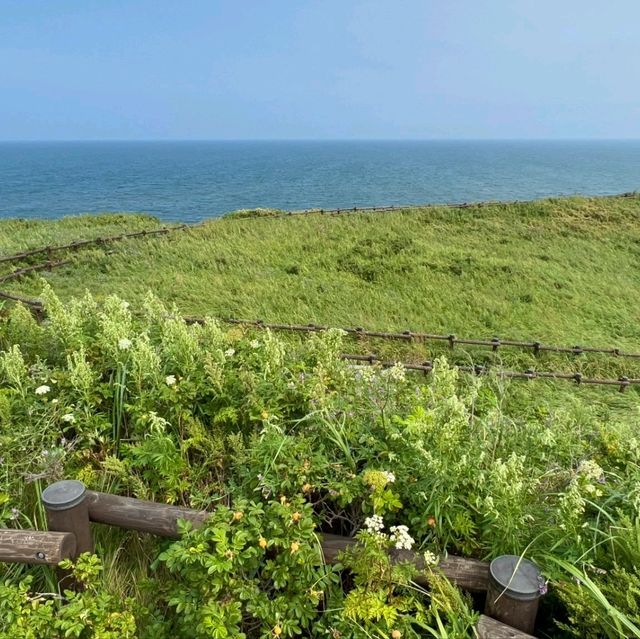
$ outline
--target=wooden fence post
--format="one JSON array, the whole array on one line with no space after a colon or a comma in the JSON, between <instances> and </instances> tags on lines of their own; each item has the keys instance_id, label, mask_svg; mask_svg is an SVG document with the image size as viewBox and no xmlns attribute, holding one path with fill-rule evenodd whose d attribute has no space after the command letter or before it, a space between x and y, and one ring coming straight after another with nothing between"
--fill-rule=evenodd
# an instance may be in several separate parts
<instances>
[{"instance_id":1,"label":"wooden fence post","mask_svg":"<svg viewBox=\"0 0 640 639\"><path fill-rule=\"evenodd\" d=\"M531 633L534 629L543 580L539 568L532 562L517 555L503 555L493 560L490 565L485 614L524 632Z\"/></svg>"},{"instance_id":2,"label":"wooden fence post","mask_svg":"<svg viewBox=\"0 0 640 639\"><path fill-rule=\"evenodd\" d=\"M42 500L47 516L49 530L53 531L74 533L76 541L76 549L74 559L83 552L93 552L93 543L91 535L88 505L86 499L86 488L82 482L75 480L63 480L49 486L42 492Z\"/></svg>"}]
</instances>

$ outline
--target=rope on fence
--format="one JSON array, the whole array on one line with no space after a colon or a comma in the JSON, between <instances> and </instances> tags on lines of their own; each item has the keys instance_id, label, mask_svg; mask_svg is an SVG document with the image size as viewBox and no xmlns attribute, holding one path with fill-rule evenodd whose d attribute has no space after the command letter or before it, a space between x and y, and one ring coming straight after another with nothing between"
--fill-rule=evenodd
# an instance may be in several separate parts
<instances>
[{"instance_id":1,"label":"rope on fence","mask_svg":"<svg viewBox=\"0 0 640 639\"><path fill-rule=\"evenodd\" d=\"M195 225L182 224L174 227L163 227L159 229L145 230L116 235L83 240L77 240L64 245L55 245L42 247L33 249L7 256L0 256L0 263L20 261L32 256L44 253L50 254L64 250L74 250L91 245L99 245L131 238L167 234L174 231L183 230Z\"/></svg>"},{"instance_id":2,"label":"rope on fence","mask_svg":"<svg viewBox=\"0 0 640 639\"><path fill-rule=\"evenodd\" d=\"M457 344L490 347L494 352L503 347L530 349L536 354L544 351L579 355L587 353L599 353L619 357L632 358L636 359L640 358L640 353L622 351L618 348L613 348L582 346L577 345L572 347L563 346L547 345L537 341L521 341L496 337L491 339L459 338L452 334L447 335L408 331L398 332L386 332L366 329L359 327L349 327L340 329L353 336L387 339L415 342L438 341L447 342L452 349ZM333 327L309 323L301 325L274 323L266 323L262 320L248 320L233 318L226 318L222 320L226 323L280 331L311 333L326 331ZM187 323L201 323L204 319L195 317L185 317Z\"/></svg>"},{"instance_id":3,"label":"rope on fence","mask_svg":"<svg viewBox=\"0 0 640 639\"><path fill-rule=\"evenodd\" d=\"M498 377L529 380L540 379L565 380L574 382L579 385L594 385L617 386L620 392L624 392L627 387L640 384L640 378L629 378L625 376L615 379L586 378L579 372L570 373L551 371L535 371L531 369L524 371L515 371L492 368L480 365L472 366L454 366L457 370L477 375L485 375L493 372ZM420 372L427 374L433 371L435 365L430 360L419 364L408 363L382 359L374 355L340 354L341 359L349 361L356 361L371 365L377 364L384 368L390 368L397 365L402 366L405 370Z\"/></svg>"}]
</instances>

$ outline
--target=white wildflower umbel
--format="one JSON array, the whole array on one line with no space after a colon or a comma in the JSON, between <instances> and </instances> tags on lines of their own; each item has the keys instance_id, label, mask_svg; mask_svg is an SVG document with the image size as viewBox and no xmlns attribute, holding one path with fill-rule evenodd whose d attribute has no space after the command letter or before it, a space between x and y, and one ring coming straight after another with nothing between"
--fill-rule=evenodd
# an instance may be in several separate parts
<instances>
[{"instance_id":1,"label":"white wildflower umbel","mask_svg":"<svg viewBox=\"0 0 640 639\"><path fill-rule=\"evenodd\" d=\"M433 566L437 565L438 561L438 557L432 552L428 550L424 552L423 556L424 562L426 566Z\"/></svg>"},{"instance_id":2,"label":"white wildflower umbel","mask_svg":"<svg viewBox=\"0 0 640 639\"><path fill-rule=\"evenodd\" d=\"M118 348L121 350L127 350L131 347L132 343L128 338L120 338L118 342Z\"/></svg>"},{"instance_id":3,"label":"white wildflower umbel","mask_svg":"<svg viewBox=\"0 0 640 639\"><path fill-rule=\"evenodd\" d=\"M35 394L38 395L46 395L51 390L50 386L46 385L41 385L35 389Z\"/></svg>"},{"instance_id":4,"label":"white wildflower umbel","mask_svg":"<svg viewBox=\"0 0 640 639\"><path fill-rule=\"evenodd\" d=\"M224 353L225 357L230 358L231 356L232 358L235 353L235 349L231 348L228 348Z\"/></svg>"},{"instance_id":5,"label":"white wildflower umbel","mask_svg":"<svg viewBox=\"0 0 640 639\"><path fill-rule=\"evenodd\" d=\"M381 532L384 528L384 524L382 516L378 515L373 515L365 519L365 526L368 532L375 533Z\"/></svg>"},{"instance_id":6,"label":"white wildflower umbel","mask_svg":"<svg viewBox=\"0 0 640 639\"><path fill-rule=\"evenodd\" d=\"M168 375L167 377L166 375L165 381L166 385L171 386L175 385L176 383L176 379L175 375Z\"/></svg>"},{"instance_id":7,"label":"white wildflower umbel","mask_svg":"<svg viewBox=\"0 0 640 639\"><path fill-rule=\"evenodd\" d=\"M408 533L408 527L404 525L390 527L390 539L394 544L396 549L403 550L401 549L411 550L415 542L415 541Z\"/></svg>"},{"instance_id":8,"label":"white wildflower umbel","mask_svg":"<svg viewBox=\"0 0 640 639\"><path fill-rule=\"evenodd\" d=\"M71 413L67 413L61 417L62 422L66 422L71 424L75 423L76 419L74 415Z\"/></svg>"},{"instance_id":9,"label":"white wildflower umbel","mask_svg":"<svg viewBox=\"0 0 640 639\"><path fill-rule=\"evenodd\" d=\"M251 348L255 349L259 348L260 344L259 340L255 339L253 340L251 340L250 343Z\"/></svg>"}]
</instances>

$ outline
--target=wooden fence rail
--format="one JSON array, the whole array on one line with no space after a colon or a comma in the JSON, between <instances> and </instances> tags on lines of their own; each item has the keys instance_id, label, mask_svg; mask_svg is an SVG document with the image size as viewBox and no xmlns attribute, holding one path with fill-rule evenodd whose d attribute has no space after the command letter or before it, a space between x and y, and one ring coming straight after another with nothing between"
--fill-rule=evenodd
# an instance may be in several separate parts
<instances>
[{"instance_id":1,"label":"wooden fence rail","mask_svg":"<svg viewBox=\"0 0 640 639\"><path fill-rule=\"evenodd\" d=\"M76 554L76 538L72 533L58 532L47 532L28 530L0 529L0 561L8 563L23 563L39 565L48 565L55 566L65 559L73 558Z\"/></svg>"},{"instance_id":2,"label":"wooden fence rail","mask_svg":"<svg viewBox=\"0 0 640 639\"><path fill-rule=\"evenodd\" d=\"M93 550L90 522L110 525L169 538L179 538L178 525L179 520L191 522L195 528L204 524L212 513L88 490L80 481L66 480L49 485L43 492L42 501L46 511L50 532L0 529L0 562L14 562L55 566L64 559L73 559L83 552ZM489 562L462 557L448 556L440 560L438 568L449 580L464 590L477 593L487 592L489 584ZM475 629L478 639L531 639L532 636L486 615L482 615ZM358 542L354 538L322 533L319 538L325 562L329 564L337 563L340 554ZM420 572L426 568L423 557L416 553L404 550L392 550L391 557L394 562L412 562ZM415 582L428 587L427 576L418 576ZM67 585L74 587L67 574L60 572L60 579L67 579Z\"/></svg>"}]
</instances>

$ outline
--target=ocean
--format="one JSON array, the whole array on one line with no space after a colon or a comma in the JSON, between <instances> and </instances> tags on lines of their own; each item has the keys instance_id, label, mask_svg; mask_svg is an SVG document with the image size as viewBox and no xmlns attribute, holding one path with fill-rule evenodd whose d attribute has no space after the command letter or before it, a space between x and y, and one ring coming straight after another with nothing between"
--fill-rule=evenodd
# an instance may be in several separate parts
<instances>
[{"instance_id":1,"label":"ocean","mask_svg":"<svg viewBox=\"0 0 640 639\"><path fill-rule=\"evenodd\" d=\"M528 199L575 194L595 195L616 194L640 189L640 141L247 141L159 142L0 142L0 217L49 218L88 212L143 211L157 215L161 220L193 222L241 208L270 207L292 210L320 207L324 208Z\"/></svg>"}]
</instances>

